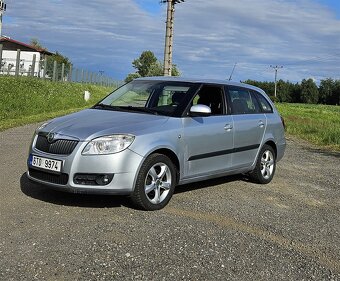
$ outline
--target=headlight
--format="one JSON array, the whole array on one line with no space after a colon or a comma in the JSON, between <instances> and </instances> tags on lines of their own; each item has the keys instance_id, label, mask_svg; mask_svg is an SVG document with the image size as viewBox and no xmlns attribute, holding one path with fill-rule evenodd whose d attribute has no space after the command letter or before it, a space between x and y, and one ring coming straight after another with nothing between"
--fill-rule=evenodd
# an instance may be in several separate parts
<instances>
[{"instance_id":1,"label":"headlight","mask_svg":"<svg viewBox=\"0 0 340 281\"><path fill-rule=\"evenodd\" d=\"M84 155L103 155L116 153L120 152L124 150L130 146L134 140L135 137L130 135L111 135L109 136L100 137L95 139L94 139L87 144L82 153Z\"/></svg>"}]
</instances>

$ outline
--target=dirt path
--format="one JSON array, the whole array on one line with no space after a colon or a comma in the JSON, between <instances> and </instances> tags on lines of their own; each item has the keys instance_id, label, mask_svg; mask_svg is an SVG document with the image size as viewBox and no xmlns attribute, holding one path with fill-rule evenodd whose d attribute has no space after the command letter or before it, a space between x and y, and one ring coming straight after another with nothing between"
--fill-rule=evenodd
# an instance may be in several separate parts
<instances>
[{"instance_id":1,"label":"dirt path","mask_svg":"<svg viewBox=\"0 0 340 281\"><path fill-rule=\"evenodd\" d=\"M56 192L28 181L25 175L27 151L35 124L0 132L0 186L1 190L0 209L0 280L298 280L340 280L340 154L321 151L292 139L288 140L288 145L285 157L278 165L276 174L272 183L264 186L250 183L240 175L178 187L170 203L164 210L157 212L144 212L133 209L125 197L79 195Z\"/></svg>"}]
</instances>

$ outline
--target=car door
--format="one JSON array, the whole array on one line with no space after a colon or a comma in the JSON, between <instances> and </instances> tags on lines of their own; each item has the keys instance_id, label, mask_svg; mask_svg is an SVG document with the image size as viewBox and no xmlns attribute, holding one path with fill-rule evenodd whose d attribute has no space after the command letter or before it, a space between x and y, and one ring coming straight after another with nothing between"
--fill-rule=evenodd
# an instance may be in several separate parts
<instances>
[{"instance_id":1,"label":"car door","mask_svg":"<svg viewBox=\"0 0 340 281\"><path fill-rule=\"evenodd\" d=\"M234 151L232 155L232 168L241 168L251 166L255 160L264 135L267 124L267 120L265 114L261 112L258 102L251 91L245 88L234 86L228 86L228 99L231 106L231 110L234 130Z\"/></svg>"},{"instance_id":2,"label":"car door","mask_svg":"<svg viewBox=\"0 0 340 281\"><path fill-rule=\"evenodd\" d=\"M210 175L227 170L231 167L231 154L233 147L233 120L232 116L227 114L226 105L226 101L223 87L203 86L199 92L192 101L192 105L201 104L209 106L212 110L212 114L208 116L187 116L182 119L183 129L182 137L184 154L184 172L183 179L206 175Z\"/></svg>"}]
</instances>

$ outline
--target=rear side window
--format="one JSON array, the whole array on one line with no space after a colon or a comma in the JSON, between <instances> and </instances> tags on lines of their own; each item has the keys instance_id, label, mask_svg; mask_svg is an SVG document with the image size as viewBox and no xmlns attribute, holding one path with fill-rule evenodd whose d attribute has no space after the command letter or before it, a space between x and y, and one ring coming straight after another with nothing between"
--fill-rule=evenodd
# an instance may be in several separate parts
<instances>
[{"instance_id":1,"label":"rear side window","mask_svg":"<svg viewBox=\"0 0 340 281\"><path fill-rule=\"evenodd\" d=\"M254 92L260 104L260 105L262 112L267 113L273 113L273 109L272 107L265 97L261 94L257 92Z\"/></svg>"},{"instance_id":2,"label":"rear side window","mask_svg":"<svg viewBox=\"0 0 340 281\"><path fill-rule=\"evenodd\" d=\"M248 89L235 87L230 87L229 90L229 94L231 102L232 113L236 115L241 114L256 114L261 112L260 108L257 101L256 101L254 97Z\"/></svg>"}]
</instances>

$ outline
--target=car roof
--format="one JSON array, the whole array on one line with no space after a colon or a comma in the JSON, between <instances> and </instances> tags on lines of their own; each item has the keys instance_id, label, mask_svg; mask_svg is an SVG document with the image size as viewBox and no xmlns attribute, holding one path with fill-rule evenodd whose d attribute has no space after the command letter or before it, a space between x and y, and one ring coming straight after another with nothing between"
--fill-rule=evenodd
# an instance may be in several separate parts
<instances>
[{"instance_id":1,"label":"car roof","mask_svg":"<svg viewBox=\"0 0 340 281\"><path fill-rule=\"evenodd\" d=\"M182 82L197 83L214 84L234 86L243 87L257 91L263 93L265 93L262 89L255 86L244 83L234 82L228 80L216 79L196 78L188 78L172 76L156 76L154 77L144 77L135 79L135 80L142 81L175 81Z\"/></svg>"}]
</instances>

